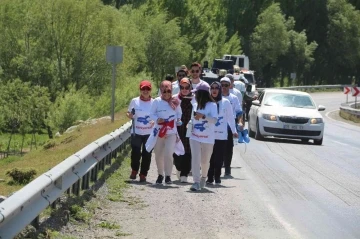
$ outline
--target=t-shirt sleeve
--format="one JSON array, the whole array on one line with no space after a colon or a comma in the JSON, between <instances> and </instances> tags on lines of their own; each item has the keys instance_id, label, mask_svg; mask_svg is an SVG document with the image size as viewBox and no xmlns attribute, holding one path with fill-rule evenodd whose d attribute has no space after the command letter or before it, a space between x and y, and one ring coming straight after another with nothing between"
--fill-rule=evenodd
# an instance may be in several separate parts
<instances>
[{"instance_id":1,"label":"t-shirt sleeve","mask_svg":"<svg viewBox=\"0 0 360 239\"><path fill-rule=\"evenodd\" d=\"M135 99L132 99L130 103L128 108L128 112L131 112L132 110L135 106Z\"/></svg>"},{"instance_id":2,"label":"t-shirt sleeve","mask_svg":"<svg viewBox=\"0 0 360 239\"><path fill-rule=\"evenodd\" d=\"M214 103L210 103L209 106L210 107L209 110L209 115L207 115L207 121L210 123L215 124L217 121L218 114L217 109L217 105Z\"/></svg>"},{"instance_id":3,"label":"t-shirt sleeve","mask_svg":"<svg viewBox=\"0 0 360 239\"><path fill-rule=\"evenodd\" d=\"M157 109L159 101L155 99L152 104L150 110L150 116L151 120L152 120L156 122L158 118L156 111L157 113Z\"/></svg>"},{"instance_id":4,"label":"t-shirt sleeve","mask_svg":"<svg viewBox=\"0 0 360 239\"><path fill-rule=\"evenodd\" d=\"M236 132L235 123L233 116L234 114L233 115L233 110L231 105L229 101L225 101L224 104L225 104L226 116L227 121L229 126L230 126L232 133L235 133Z\"/></svg>"}]
</instances>

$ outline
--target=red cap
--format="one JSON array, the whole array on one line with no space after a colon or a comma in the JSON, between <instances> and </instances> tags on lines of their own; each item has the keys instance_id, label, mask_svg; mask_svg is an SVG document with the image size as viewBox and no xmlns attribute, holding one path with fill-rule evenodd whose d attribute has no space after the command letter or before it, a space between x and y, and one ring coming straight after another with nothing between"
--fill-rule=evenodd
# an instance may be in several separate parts
<instances>
[{"instance_id":1,"label":"red cap","mask_svg":"<svg viewBox=\"0 0 360 239\"><path fill-rule=\"evenodd\" d=\"M146 87L150 89L152 88L151 82L147 81L148 80L144 80L140 82L140 89L145 88L143 87L147 88Z\"/></svg>"}]
</instances>

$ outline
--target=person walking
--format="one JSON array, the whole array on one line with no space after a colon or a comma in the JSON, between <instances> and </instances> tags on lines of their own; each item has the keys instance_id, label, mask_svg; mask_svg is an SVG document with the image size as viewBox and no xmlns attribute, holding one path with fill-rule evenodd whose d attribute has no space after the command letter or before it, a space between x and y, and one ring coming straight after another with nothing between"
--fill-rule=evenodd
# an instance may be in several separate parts
<instances>
[{"instance_id":1,"label":"person walking","mask_svg":"<svg viewBox=\"0 0 360 239\"><path fill-rule=\"evenodd\" d=\"M151 97L151 92L152 86L150 81L144 80L140 82L139 90L140 88L140 96L132 99L129 105L128 110L126 114L128 118L133 120L132 133L133 131L131 146L132 149L131 154L131 166L132 170L130 175L130 179L135 180L137 176L140 167L140 182L145 182L150 167L151 159L151 152L147 152L145 148L145 144L152 130L153 122L150 118L150 109L154 100ZM141 168L140 165L140 160L141 162Z\"/></svg>"},{"instance_id":2,"label":"person walking","mask_svg":"<svg viewBox=\"0 0 360 239\"><path fill-rule=\"evenodd\" d=\"M190 121L193 107L192 106L192 102L191 83L189 79L185 77L180 80L180 86L179 84L180 93L174 96L179 99L182 112L182 116L181 119L182 125L177 127L178 133L181 141L182 141L185 151L185 155L179 155L173 154L175 167L177 168L177 174L179 178L180 182L185 183L187 182L188 175L190 171L191 167L191 151L190 146L189 139L186 135L188 123Z\"/></svg>"},{"instance_id":3,"label":"person walking","mask_svg":"<svg viewBox=\"0 0 360 239\"><path fill-rule=\"evenodd\" d=\"M242 121L241 117L239 117L242 113L241 107L237 97L234 95L230 93L230 87L231 81L228 77L223 77L220 82L221 83L222 91L222 96L230 101L233 111L233 119L235 123L241 127L242 127ZM225 151L224 165L225 167L225 175L230 177L231 173L231 164L233 153L233 148L234 144L232 132L230 127L228 127L228 134L227 147Z\"/></svg>"},{"instance_id":4,"label":"person walking","mask_svg":"<svg viewBox=\"0 0 360 239\"><path fill-rule=\"evenodd\" d=\"M198 191L205 187L206 179L208 172L210 162L210 158L213 151L214 141L215 143L214 132L215 124L217 121L217 106L210 94L210 85L202 80L193 91L195 94L195 101L193 105L192 131L190 135L190 145L192 158L191 163L191 169L194 182L190 189L192 191Z\"/></svg>"},{"instance_id":5,"label":"person walking","mask_svg":"<svg viewBox=\"0 0 360 239\"><path fill-rule=\"evenodd\" d=\"M158 171L158 177L155 184L162 184L165 174L165 184L172 184L171 176L173 165L173 155L176 142L177 138L177 129L176 125L181 123L181 119L182 113L178 99L172 96L172 83L166 80L161 82L160 87L161 92L161 96L156 98L153 103L150 110L151 117L161 128L158 135L154 149L156 163Z\"/></svg>"},{"instance_id":6,"label":"person walking","mask_svg":"<svg viewBox=\"0 0 360 239\"><path fill-rule=\"evenodd\" d=\"M215 184L221 184L221 178L220 180L221 172L224 160L224 151L227 147L228 137L228 125L231 130L231 136L237 138L238 136L235 126L235 122L233 116L233 110L231 104L229 100L222 97L221 86L220 82L214 81L210 87L211 91L211 95L215 101L217 105L218 116L215 125L215 142L212 155L211 154L210 165L208 172L208 178L206 183L211 184L213 183L215 177Z\"/></svg>"},{"instance_id":7,"label":"person walking","mask_svg":"<svg viewBox=\"0 0 360 239\"><path fill-rule=\"evenodd\" d=\"M200 78L201 73L202 75L202 67L200 63L195 62L193 63L192 63L190 68L191 78L192 88L195 89L196 89L196 86L202 82L203 82Z\"/></svg>"}]
</instances>

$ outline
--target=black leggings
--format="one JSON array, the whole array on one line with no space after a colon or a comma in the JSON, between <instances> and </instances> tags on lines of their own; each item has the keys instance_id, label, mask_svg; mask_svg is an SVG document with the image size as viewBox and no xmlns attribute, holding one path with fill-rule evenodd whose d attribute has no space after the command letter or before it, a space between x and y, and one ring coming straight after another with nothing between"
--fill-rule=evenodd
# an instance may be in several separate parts
<instances>
[{"instance_id":1,"label":"black leggings","mask_svg":"<svg viewBox=\"0 0 360 239\"><path fill-rule=\"evenodd\" d=\"M181 172L180 175L181 176L188 176L189 173L191 169L191 153L186 153L183 155L179 155L173 154L174 162L176 169Z\"/></svg>"},{"instance_id":2,"label":"black leggings","mask_svg":"<svg viewBox=\"0 0 360 239\"><path fill-rule=\"evenodd\" d=\"M220 179L222 166L224 161L224 149L226 149L227 144L227 140L215 140L214 149L213 147L213 152L210 159L210 165L208 173L208 178L211 182L214 178L214 175L216 179Z\"/></svg>"},{"instance_id":3,"label":"black leggings","mask_svg":"<svg viewBox=\"0 0 360 239\"><path fill-rule=\"evenodd\" d=\"M131 158L131 167L133 171L139 171L140 165L140 159L141 161L141 165L140 174L147 176L148 170L150 169L151 157L151 152L147 152L145 146L146 142L149 137L149 135L139 135L137 134L133 137L138 137L138 140L141 140L141 144L140 147L139 147L132 145Z\"/></svg>"}]
</instances>

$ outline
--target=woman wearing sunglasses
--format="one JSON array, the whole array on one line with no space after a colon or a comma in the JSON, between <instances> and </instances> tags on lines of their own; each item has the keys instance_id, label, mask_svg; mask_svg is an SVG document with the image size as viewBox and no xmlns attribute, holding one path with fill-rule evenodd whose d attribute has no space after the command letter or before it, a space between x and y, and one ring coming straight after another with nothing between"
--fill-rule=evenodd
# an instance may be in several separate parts
<instances>
[{"instance_id":1,"label":"woman wearing sunglasses","mask_svg":"<svg viewBox=\"0 0 360 239\"><path fill-rule=\"evenodd\" d=\"M205 185L209 167L210 159L212 153L215 140L214 135L214 130L218 115L217 112L217 107L213 99L210 94L210 86L206 82L201 81L193 92L195 92L195 98L196 102L193 103L192 131L190 135L190 144L192 157L191 164L191 169L193 176L194 183L189 190L196 191L201 190ZM199 171L201 166L201 172Z\"/></svg>"},{"instance_id":2,"label":"woman wearing sunglasses","mask_svg":"<svg viewBox=\"0 0 360 239\"><path fill-rule=\"evenodd\" d=\"M134 133L131 145L132 149L131 156L131 165L132 171L129 179L136 179L140 167L140 182L145 182L150 165L151 161L151 152L147 152L145 148L145 144L152 130L153 123L150 119L150 109L154 100L151 97L151 90L152 86L150 82L146 80L140 82L140 96L132 99L128 108L127 116L129 119L133 119L133 127L132 132ZM141 168L140 165L140 159L141 161Z\"/></svg>"},{"instance_id":3,"label":"woman wearing sunglasses","mask_svg":"<svg viewBox=\"0 0 360 239\"><path fill-rule=\"evenodd\" d=\"M231 104L229 100L222 97L222 91L220 82L215 81L211 85L210 89L211 91L211 95L216 102L218 115L217 121L215 124L215 142L213 150L210 161L210 167L208 173L208 178L207 183L212 185L215 177L215 184L221 184L221 178L220 180L222 166L224 161L224 151L227 147L228 133L228 126L230 127L233 137L238 137L238 135L235 126L235 122L233 118L233 110Z\"/></svg>"},{"instance_id":4,"label":"woman wearing sunglasses","mask_svg":"<svg viewBox=\"0 0 360 239\"><path fill-rule=\"evenodd\" d=\"M187 182L187 178L191 168L191 153L189 141L189 137L186 137L187 125L191 118L192 112L192 102L191 83L188 78L182 78L179 84L180 90L179 94L175 95L179 100L182 113L181 119L182 125L177 127L178 133L181 140L183 144L185 151L185 155L178 155L174 154L174 163L178 172L177 174L179 178L180 182L185 183Z\"/></svg>"},{"instance_id":5,"label":"woman wearing sunglasses","mask_svg":"<svg viewBox=\"0 0 360 239\"><path fill-rule=\"evenodd\" d=\"M172 96L172 82L164 80L166 81L162 81L160 86L161 96L156 98L153 103L150 111L152 119L161 127L158 136L154 149L155 154L155 158L158 170L158 177L155 184L162 184L165 175L165 184L172 184L171 177L173 165L173 155L177 137L177 129L176 125L180 123L182 114L178 98Z\"/></svg>"}]
</instances>

